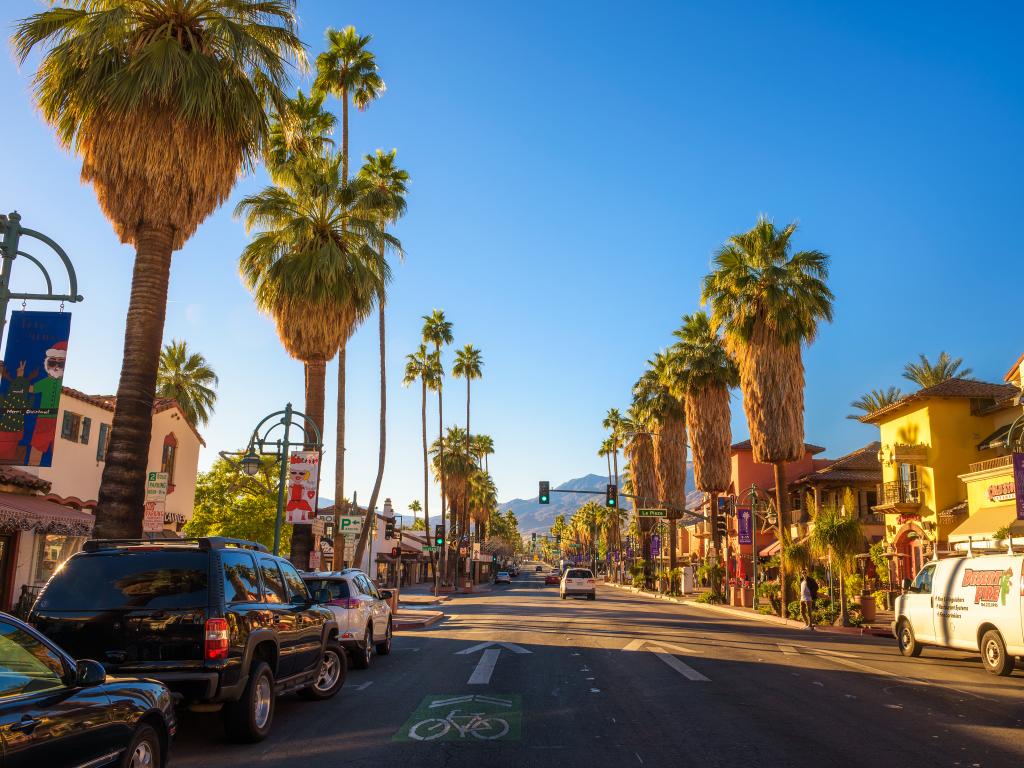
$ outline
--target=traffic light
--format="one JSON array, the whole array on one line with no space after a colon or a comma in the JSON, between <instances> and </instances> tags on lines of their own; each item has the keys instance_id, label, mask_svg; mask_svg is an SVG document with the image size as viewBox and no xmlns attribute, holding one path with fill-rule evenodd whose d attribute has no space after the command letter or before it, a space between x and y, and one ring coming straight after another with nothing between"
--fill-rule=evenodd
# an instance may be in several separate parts
<instances>
[{"instance_id":1,"label":"traffic light","mask_svg":"<svg viewBox=\"0 0 1024 768\"><path fill-rule=\"evenodd\" d=\"M717 531L720 536L728 536L728 521L724 515L720 515L717 519L716 523Z\"/></svg>"},{"instance_id":2,"label":"traffic light","mask_svg":"<svg viewBox=\"0 0 1024 768\"><path fill-rule=\"evenodd\" d=\"M549 481L540 481L539 486L539 504L550 504L550 485Z\"/></svg>"},{"instance_id":3,"label":"traffic light","mask_svg":"<svg viewBox=\"0 0 1024 768\"><path fill-rule=\"evenodd\" d=\"M436 525L435 528L434 541L434 545L438 547L443 547L444 543L443 525Z\"/></svg>"},{"instance_id":4,"label":"traffic light","mask_svg":"<svg viewBox=\"0 0 1024 768\"><path fill-rule=\"evenodd\" d=\"M535 544L537 537L537 536L536 532L534 532L530 535L532 536L532 540Z\"/></svg>"},{"instance_id":5,"label":"traffic light","mask_svg":"<svg viewBox=\"0 0 1024 768\"><path fill-rule=\"evenodd\" d=\"M395 536L395 518L385 518L385 539L393 539Z\"/></svg>"},{"instance_id":6,"label":"traffic light","mask_svg":"<svg viewBox=\"0 0 1024 768\"><path fill-rule=\"evenodd\" d=\"M613 508L618 506L617 502L618 500L617 485L613 484L608 484L606 487L606 507Z\"/></svg>"},{"instance_id":7,"label":"traffic light","mask_svg":"<svg viewBox=\"0 0 1024 768\"><path fill-rule=\"evenodd\" d=\"M400 548L398 547L393 547L391 551L391 553L392 557L397 558L399 557L400 553Z\"/></svg>"}]
</instances>

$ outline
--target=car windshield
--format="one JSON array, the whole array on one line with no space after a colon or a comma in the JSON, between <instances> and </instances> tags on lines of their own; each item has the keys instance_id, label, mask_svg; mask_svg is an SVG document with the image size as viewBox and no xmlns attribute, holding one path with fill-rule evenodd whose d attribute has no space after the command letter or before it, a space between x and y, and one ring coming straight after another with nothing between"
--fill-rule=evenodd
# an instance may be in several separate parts
<instances>
[{"instance_id":1,"label":"car windshield","mask_svg":"<svg viewBox=\"0 0 1024 768\"><path fill-rule=\"evenodd\" d=\"M580 569L575 569L568 571L567 578L582 579L593 578L593 574L590 570Z\"/></svg>"},{"instance_id":2,"label":"car windshield","mask_svg":"<svg viewBox=\"0 0 1024 768\"><path fill-rule=\"evenodd\" d=\"M39 599L37 610L86 611L124 609L178 609L207 607L209 558L206 552L168 548L161 550L117 550L74 557L52 576Z\"/></svg>"},{"instance_id":3,"label":"car windshield","mask_svg":"<svg viewBox=\"0 0 1024 768\"><path fill-rule=\"evenodd\" d=\"M336 600L347 599L351 597L351 592L347 581L340 579L327 579L312 577L304 579L311 593L321 589L327 589L332 600Z\"/></svg>"}]
</instances>

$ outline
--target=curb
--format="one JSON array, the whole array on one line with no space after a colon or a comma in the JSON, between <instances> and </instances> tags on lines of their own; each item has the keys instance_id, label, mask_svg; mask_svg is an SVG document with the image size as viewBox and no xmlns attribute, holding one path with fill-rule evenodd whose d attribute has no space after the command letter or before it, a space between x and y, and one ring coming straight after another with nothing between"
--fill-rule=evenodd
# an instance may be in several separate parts
<instances>
[{"instance_id":1,"label":"curb","mask_svg":"<svg viewBox=\"0 0 1024 768\"><path fill-rule=\"evenodd\" d=\"M396 620L394 624L395 631L404 631L420 629L430 626L438 622L446 616L442 611L435 611L426 616L403 620Z\"/></svg>"},{"instance_id":2,"label":"curb","mask_svg":"<svg viewBox=\"0 0 1024 768\"><path fill-rule=\"evenodd\" d=\"M650 592L629 586L607 582L603 585L641 595L653 599L657 599L728 615L739 618L787 627L792 629L803 630L805 626L802 622L776 616L751 612L729 606L707 603L702 603L692 599L674 597ZM893 638L891 631L867 627L847 627L817 626L814 630L828 633L861 636L869 636Z\"/></svg>"}]
</instances>

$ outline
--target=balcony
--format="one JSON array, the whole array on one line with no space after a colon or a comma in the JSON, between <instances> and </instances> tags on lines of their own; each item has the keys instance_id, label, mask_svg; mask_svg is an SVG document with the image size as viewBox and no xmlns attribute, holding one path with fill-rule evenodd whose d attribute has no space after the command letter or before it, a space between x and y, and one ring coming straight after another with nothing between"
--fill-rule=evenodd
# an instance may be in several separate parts
<instances>
[{"instance_id":1,"label":"balcony","mask_svg":"<svg viewBox=\"0 0 1024 768\"><path fill-rule=\"evenodd\" d=\"M972 473L1012 466L1012 455L999 457L983 461L971 463L969 466L969 472Z\"/></svg>"},{"instance_id":2,"label":"balcony","mask_svg":"<svg viewBox=\"0 0 1024 768\"><path fill-rule=\"evenodd\" d=\"M882 484L879 488L880 503L872 509L877 512L916 512L920 507L921 502L919 490L915 487L899 481L891 481Z\"/></svg>"}]
</instances>

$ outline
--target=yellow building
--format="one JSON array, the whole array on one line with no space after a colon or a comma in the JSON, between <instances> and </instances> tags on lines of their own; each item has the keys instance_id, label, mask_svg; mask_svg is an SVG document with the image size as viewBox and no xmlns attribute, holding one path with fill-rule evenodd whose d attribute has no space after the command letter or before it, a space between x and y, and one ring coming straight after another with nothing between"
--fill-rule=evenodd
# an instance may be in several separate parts
<instances>
[{"instance_id":1,"label":"yellow building","mask_svg":"<svg viewBox=\"0 0 1024 768\"><path fill-rule=\"evenodd\" d=\"M885 539L895 559L895 575L899 578L912 577L934 552L951 550L950 536L964 522L969 510L966 488L960 476L974 464L997 458L1005 451L1005 438L1001 448L996 435L1020 414L1019 401L1021 389L1010 384L997 384L961 379L950 379L935 386L919 390L884 408L862 417L861 422L877 424L880 430L882 482L874 511L885 514Z\"/></svg>"}]
</instances>

